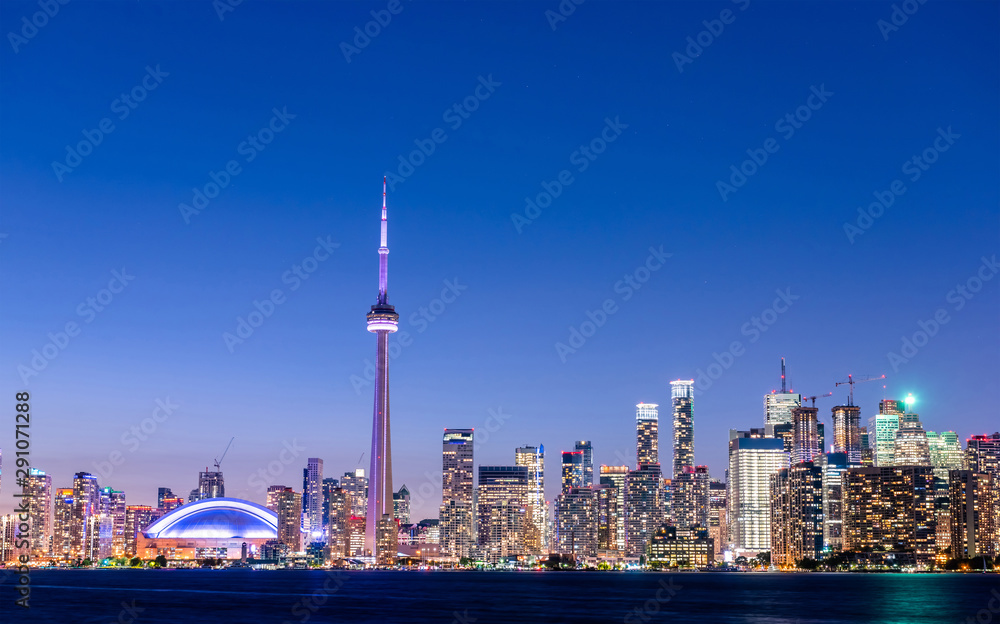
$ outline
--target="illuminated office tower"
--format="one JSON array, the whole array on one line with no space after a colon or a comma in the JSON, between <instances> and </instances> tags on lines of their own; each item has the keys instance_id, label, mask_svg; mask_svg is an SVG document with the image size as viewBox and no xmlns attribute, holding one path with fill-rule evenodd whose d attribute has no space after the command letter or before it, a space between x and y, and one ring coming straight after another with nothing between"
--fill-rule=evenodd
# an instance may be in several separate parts
<instances>
[{"instance_id":1,"label":"illuminated office tower","mask_svg":"<svg viewBox=\"0 0 1000 624\"><path fill-rule=\"evenodd\" d=\"M93 551L92 545L98 536L94 536L95 526L92 520L100 515L100 493L96 477L88 473L76 473L73 482L73 510L71 520L71 557L82 559L90 558Z\"/></svg>"},{"instance_id":2,"label":"illuminated office tower","mask_svg":"<svg viewBox=\"0 0 1000 624\"><path fill-rule=\"evenodd\" d=\"M998 533L1000 529L997 525L997 490L996 475L989 473L978 473L968 470L952 470L949 476L950 521L951 529L951 552L953 558L997 557L998 553Z\"/></svg>"},{"instance_id":3,"label":"illuminated office tower","mask_svg":"<svg viewBox=\"0 0 1000 624\"><path fill-rule=\"evenodd\" d=\"M636 407L637 449L637 465L658 463L658 404L639 403Z\"/></svg>"},{"instance_id":4,"label":"illuminated office tower","mask_svg":"<svg viewBox=\"0 0 1000 624\"><path fill-rule=\"evenodd\" d=\"M723 554L726 549L727 535L727 519L726 496L727 487L726 483L712 479L709 484L709 513L708 536L713 540L714 556L715 560L722 560Z\"/></svg>"},{"instance_id":5,"label":"illuminated office tower","mask_svg":"<svg viewBox=\"0 0 1000 624\"><path fill-rule=\"evenodd\" d=\"M899 465L891 467L851 467L844 475L844 550L863 551L881 550L887 552L912 552L918 566L926 566L935 554L936 533L933 482L933 470L928 466Z\"/></svg>"},{"instance_id":6,"label":"illuminated office tower","mask_svg":"<svg viewBox=\"0 0 1000 624\"><path fill-rule=\"evenodd\" d=\"M404 483L397 492L393 494L393 509L394 517L401 524L410 524L410 501L411 495Z\"/></svg>"},{"instance_id":7,"label":"illuminated office tower","mask_svg":"<svg viewBox=\"0 0 1000 624\"><path fill-rule=\"evenodd\" d=\"M787 391L784 357L781 361L781 392L773 391L764 397L764 425L774 425L791 424L793 420L793 410L801 406L802 402L801 394Z\"/></svg>"},{"instance_id":8,"label":"illuminated office tower","mask_svg":"<svg viewBox=\"0 0 1000 624\"><path fill-rule=\"evenodd\" d=\"M348 548L350 552L350 556L359 556L363 555L365 540L365 520L364 516L352 516L348 521Z\"/></svg>"},{"instance_id":9,"label":"illuminated office tower","mask_svg":"<svg viewBox=\"0 0 1000 624\"><path fill-rule=\"evenodd\" d=\"M564 451L562 454L562 469L561 490L564 492L571 488L576 488L585 487L585 476L584 455L582 451Z\"/></svg>"},{"instance_id":10,"label":"illuminated office tower","mask_svg":"<svg viewBox=\"0 0 1000 624\"><path fill-rule=\"evenodd\" d=\"M894 466L931 466L930 451L927 435L919 419L919 415L914 413L907 413L900 417L900 425L896 438L894 452Z\"/></svg>"},{"instance_id":11,"label":"illuminated office tower","mask_svg":"<svg viewBox=\"0 0 1000 624\"><path fill-rule=\"evenodd\" d=\"M781 439L766 436L764 429L751 429L747 431L730 430L727 505L727 515L729 526L729 542L735 555L751 557L770 550L770 476L788 466L788 456Z\"/></svg>"},{"instance_id":12,"label":"illuminated office tower","mask_svg":"<svg viewBox=\"0 0 1000 624\"><path fill-rule=\"evenodd\" d=\"M265 506L270 510L276 513L278 512L279 495L284 492L290 489L288 486L282 485L272 485L267 488L266 495L266 501Z\"/></svg>"},{"instance_id":13,"label":"illuminated office tower","mask_svg":"<svg viewBox=\"0 0 1000 624\"><path fill-rule=\"evenodd\" d=\"M33 557L40 557L49 555L52 548L53 528L51 476L40 470L29 468L23 491L24 496L22 500L28 508L30 527L30 551Z\"/></svg>"},{"instance_id":14,"label":"illuminated office tower","mask_svg":"<svg viewBox=\"0 0 1000 624\"><path fill-rule=\"evenodd\" d=\"M840 453L819 454L816 459L823 471L822 483L823 491L822 497L823 507L823 547L825 552L837 552L843 550L844 482L844 475L849 467L846 454Z\"/></svg>"},{"instance_id":15,"label":"illuminated office tower","mask_svg":"<svg viewBox=\"0 0 1000 624\"><path fill-rule=\"evenodd\" d=\"M350 493L352 506L351 515L355 517L364 518L367 511L368 487L369 482L365 474L365 470L361 468L357 468L352 472L346 472L340 480L341 487Z\"/></svg>"},{"instance_id":16,"label":"illuminated office tower","mask_svg":"<svg viewBox=\"0 0 1000 624\"><path fill-rule=\"evenodd\" d=\"M483 555L488 561L495 562L514 555L526 554L526 542L533 541L533 536L529 534L536 530L533 521L527 517L528 468L524 466L480 466L476 500L477 522L477 542Z\"/></svg>"},{"instance_id":17,"label":"illuminated office tower","mask_svg":"<svg viewBox=\"0 0 1000 624\"><path fill-rule=\"evenodd\" d=\"M115 557L124 557L125 547L126 501L124 492L115 490L109 487L101 488L101 514L111 519L111 539L110 548L104 546L102 550L109 551Z\"/></svg>"},{"instance_id":18,"label":"illuminated office tower","mask_svg":"<svg viewBox=\"0 0 1000 624\"><path fill-rule=\"evenodd\" d=\"M710 478L708 466L686 466L681 474L675 476L671 481L672 511L671 524L682 529L687 529L698 526L704 529L708 529Z\"/></svg>"},{"instance_id":19,"label":"illuminated office tower","mask_svg":"<svg viewBox=\"0 0 1000 624\"><path fill-rule=\"evenodd\" d=\"M834 433L834 439L833 452L846 453L851 465L861 465L860 414L860 408L852 405L840 405L832 408L832 418Z\"/></svg>"},{"instance_id":20,"label":"illuminated office tower","mask_svg":"<svg viewBox=\"0 0 1000 624\"><path fill-rule=\"evenodd\" d=\"M212 498L216 498L225 497L225 490L223 474L221 471L209 471L207 466L205 472L199 472L199 482L197 494L197 500L204 500Z\"/></svg>"},{"instance_id":21,"label":"illuminated office tower","mask_svg":"<svg viewBox=\"0 0 1000 624\"><path fill-rule=\"evenodd\" d=\"M990 435L973 435L967 439L967 444L965 462L968 470L979 473L990 473L996 477L1000 476L1000 431Z\"/></svg>"},{"instance_id":22,"label":"illuminated office tower","mask_svg":"<svg viewBox=\"0 0 1000 624\"><path fill-rule=\"evenodd\" d=\"M603 484L594 487L597 503L597 548L600 553L609 554L613 556L620 556L623 552L623 548L619 548L619 520L622 516L623 509L619 508L618 488L611 484ZM624 535L621 535L621 545L624 546Z\"/></svg>"},{"instance_id":23,"label":"illuminated office tower","mask_svg":"<svg viewBox=\"0 0 1000 624\"><path fill-rule=\"evenodd\" d=\"M879 404L879 413L869 419L867 430L870 444L873 450L875 466L894 466L894 454L896 433L899 428L899 418L903 413L903 401L891 400L882 400Z\"/></svg>"},{"instance_id":24,"label":"illuminated office tower","mask_svg":"<svg viewBox=\"0 0 1000 624\"><path fill-rule=\"evenodd\" d=\"M580 487L572 486L560 493L556 500L555 513L555 547L558 553L587 557L596 556L598 548L598 490L593 487Z\"/></svg>"},{"instance_id":25,"label":"illuminated office tower","mask_svg":"<svg viewBox=\"0 0 1000 624\"><path fill-rule=\"evenodd\" d=\"M928 430L927 435L930 463L935 473L935 486L938 496L948 496L948 480L950 471L963 469L963 463L964 455L957 434L953 431L933 432Z\"/></svg>"},{"instance_id":26,"label":"illuminated office tower","mask_svg":"<svg viewBox=\"0 0 1000 624\"><path fill-rule=\"evenodd\" d=\"M124 551L124 556L129 557L133 557L137 556L137 542L138 534L150 525L154 520L154 515L155 511L151 506L143 505L130 505L126 507L125 518L124 540L125 544Z\"/></svg>"},{"instance_id":27,"label":"illuminated office tower","mask_svg":"<svg viewBox=\"0 0 1000 624\"><path fill-rule=\"evenodd\" d=\"M351 556L350 544L349 525L351 507L350 494L340 487L329 488L327 499L328 505L327 515L328 521L328 544L331 560Z\"/></svg>"},{"instance_id":28,"label":"illuminated office tower","mask_svg":"<svg viewBox=\"0 0 1000 624\"><path fill-rule=\"evenodd\" d=\"M340 488L339 480L331 477L325 477L322 481L323 503L322 501L323 509L322 521L325 534L328 538L329 516L329 512L330 496L333 490Z\"/></svg>"},{"instance_id":29,"label":"illuminated office tower","mask_svg":"<svg viewBox=\"0 0 1000 624\"><path fill-rule=\"evenodd\" d=\"M473 475L474 465L474 431L470 429L445 429L442 442L443 475L442 480L442 504L439 511L440 543L442 556L456 558L467 557L477 541L475 526Z\"/></svg>"},{"instance_id":30,"label":"illuminated office tower","mask_svg":"<svg viewBox=\"0 0 1000 624\"><path fill-rule=\"evenodd\" d=\"M303 470L302 515L301 526L309 542L322 539L324 528L322 520L323 512L323 460L319 458L307 458L307 466Z\"/></svg>"},{"instance_id":31,"label":"illuminated office tower","mask_svg":"<svg viewBox=\"0 0 1000 624\"><path fill-rule=\"evenodd\" d=\"M541 547L543 551L549 549L549 539L544 484L544 445L536 446L525 446L515 449L515 465L528 467L528 505L530 509L530 514L541 539Z\"/></svg>"},{"instance_id":32,"label":"illuminated office tower","mask_svg":"<svg viewBox=\"0 0 1000 624\"><path fill-rule=\"evenodd\" d=\"M614 549L621 552L625 552L626 538L626 505L625 501L626 487L626 482L629 472L628 466L613 466L601 465L600 470L600 485L613 490L616 501L614 505L617 510L615 532L615 542Z\"/></svg>"},{"instance_id":33,"label":"illuminated office tower","mask_svg":"<svg viewBox=\"0 0 1000 624\"><path fill-rule=\"evenodd\" d=\"M383 203L380 222L379 273L377 301L367 314L367 330L377 336L377 348L372 438L366 520L365 549L380 566L395 563L397 526L393 517L392 498L393 494L392 475L388 368L389 364L388 345L388 335L397 331L399 315L388 301L387 276L387 261L388 257L386 196L384 179L383 190Z\"/></svg>"},{"instance_id":34,"label":"illuminated office tower","mask_svg":"<svg viewBox=\"0 0 1000 624\"><path fill-rule=\"evenodd\" d=\"M861 450L861 466L870 467L874 466L874 447L871 446L869 436L866 427L860 427L859 430Z\"/></svg>"},{"instance_id":35,"label":"illuminated office tower","mask_svg":"<svg viewBox=\"0 0 1000 624\"><path fill-rule=\"evenodd\" d=\"M664 511L662 503L662 494L660 464L640 464L637 470L629 471L625 484L625 551L628 556L639 556L645 553L650 539L664 520Z\"/></svg>"},{"instance_id":36,"label":"illuminated office tower","mask_svg":"<svg viewBox=\"0 0 1000 624\"><path fill-rule=\"evenodd\" d=\"M793 433L792 437L791 464L807 461L812 461L815 457L823 452L819 438L817 413L818 409L814 407L798 407L793 410L792 417Z\"/></svg>"},{"instance_id":37,"label":"illuminated office tower","mask_svg":"<svg viewBox=\"0 0 1000 624\"><path fill-rule=\"evenodd\" d=\"M74 505L72 488L60 488L56 490L54 501L53 530L52 556L61 560L69 560L72 552L73 518Z\"/></svg>"},{"instance_id":38,"label":"illuminated office tower","mask_svg":"<svg viewBox=\"0 0 1000 624\"><path fill-rule=\"evenodd\" d=\"M671 477L675 479L684 472L684 467L691 467L695 466L694 457L693 402L694 380L678 380L670 382L673 413L673 469Z\"/></svg>"},{"instance_id":39,"label":"illuminated office tower","mask_svg":"<svg viewBox=\"0 0 1000 624\"><path fill-rule=\"evenodd\" d=\"M584 479L583 486L591 486L595 484L594 477L593 449L591 441L582 440L584 441L576 441L574 450L583 453L583 461Z\"/></svg>"},{"instance_id":40,"label":"illuminated office tower","mask_svg":"<svg viewBox=\"0 0 1000 624\"><path fill-rule=\"evenodd\" d=\"M789 468L784 468L771 476L770 497L771 560L774 565L785 568L791 568L804 558L818 560L823 548L823 476L821 467L810 461L795 464Z\"/></svg>"},{"instance_id":41,"label":"illuminated office tower","mask_svg":"<svg viewBox=\"0 0 1000 624\"><path fill-rule=\"evenodd\" d=\"M278 517L278 527L277 540L288 548L289 552L302 552L301 520L302 506L302 495L289 487L275 493L274 499L276 507L275 511Z\"/></svg>"}]
</instances>

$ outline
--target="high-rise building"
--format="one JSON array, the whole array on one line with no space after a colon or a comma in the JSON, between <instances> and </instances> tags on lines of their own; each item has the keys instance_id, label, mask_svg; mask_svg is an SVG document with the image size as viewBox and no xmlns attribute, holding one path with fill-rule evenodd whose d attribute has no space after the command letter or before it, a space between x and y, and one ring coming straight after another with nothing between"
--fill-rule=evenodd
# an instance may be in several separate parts
<instances>
[{"instance_id":1,"label":"high-rise building","mask_svg":"<svg viewBox=\"0 0 1000 624\"><path fill-rule=\"evenodd\" d=\"M337 559L349 556L353 554L350 548L349 524L351 507L350 494L341 487L333 487L329 489L327 498L328 504L327 516L328 520L328 544L331 559Z\"/></svg>"},{"instance_id":2,"label":"high-rise building","mask_svg":"<svg viewBox=\"0 0 1000 624\"><path fill-rule=\"evenodd\" d=\"M124 556L126 545L125 527L126 523L126 511L127 507L124 492L115 490L110 487L101 488L101 514L110 518L111 522L111 538L110 551L115 558Z\"/></svg>"},{"instance_id":3,"label":"high-rise building","mask_svg":"<svg viewBox=\"0 0 1000 624\"><path fill-rule=\"evenodd\" d=\"M154 520L154 515L155 511L151 506L145 505L130 505L126 507L125 517L124 540L124 556L129 557L133 557L137 556L137 542L138 534L150 525Z\"/></svg>"},{"instance_id":4,"label":"high-rise building","mask_svg":"<svg viewBox=\"0 0 1000 624\"><path fill-rule=\"evenodd\" d=\"M867 429L867 433L869 440L869 446L873 449L874 465L879 467L894 465L894 454L896 434L899 428L899 414L888 414L881 413L871 417ZM885 400L879 404L885 404Z\"/></svg>"},{"instance_id":5,"label":"high-rise building","mask_svg":"<svg viewBox=\"0 0 1000 624\"><path fill-rule=\"evenodd\" d=\"M289 552L299 552L303 550L301 529L302 497L301 493L295 492L291 487L275 492L274 499L278 521L278 529L277 540L288 548Z\"/></svg>"},{"instance_id":6,"label":"high-rise building","mask_svg":"<svg viewBox=\"0 0 1000 624\"><path fill-rule=\"evenodd\" d=\"M990 435L973 435L967 439L966 458L965 462L968 470L979 473L989 473L996 476L1000 475L1000 431Z\"/></svg>"},{"instance_id":7,"label":"high-rise building","mask_svg":"<svg viewBox=\"0 0 1000 624\"><path fill-rule=\"evenodd\" d=\"M322 520L324 529L327 533L327 537L329 537L328 533L329 521L330 497L333 490L340 487L339 480L331 477L325 477L322 481L323 503L323 516Z\"/></svg>"},{"instance_id":8,"label":"high-rise building","mask_svg":"<svg viewBox=\"0 0 1000 624\"><path fill-rule=\"evenodd\" d=\"M771 562L780 567L793 567L804 558L818 560L823 549L823 469L814 462L809 461L795 464L776 473L771 476L771 527Z\"/></svg>"},{"instance_id":9,"label":"high-rise building","mask_svg":"<svg viewBox=\"0 0 1000 624\"><path fill-rule=\"evenodd\" d=\"M159 487L157 494L157 508L162 509L163 507L164 499L171 499L176 498L171 489L166 487Z\"/></svg>"},{"instance_id":10,"label":"high-rise building","mask_svg":"<svg viewBox=\"0 0 1000 624\"><path fill-rule=\"evenodd\" d=\"M18 557L29 554L28 540L18 537L21 522L17 513L11 513L0 516L0 562L15 568L18 564Z\"/></svg>"},{"instance_id":11,"label":"high-rise building","mask_svg":"<svg viewBox=\"0 0 1000 624\"><path fill-rule=\"evenodd\" d=\"M477 534L475 530L473 476L474 431L470 429L444 429L442 449L443 454L442 503L439 513L440 544L442 556L458 558L469 556L472 546L477 543Z\"/></svg>"},{"instance_id":12,"label":"high-rise building","mask_svg":"<svg viewBox=\"0 0 1000 624\"><path fill-rule=\"evenodd\" d=\"M97 553L94 544L99 539L99 535L95 535L95 529L100 527L93 522L100 514L100 495L97 478L89 473L79 472L74 476L73 485L73 510L71 520L71 557L81 559L92 559Z\"/></svg>"},{"instance_id":13,"label":"high-rise building","mask_svg":"<svg viewBox=\"0 0 1000 624\"><path fill-rule=\"evenodd\" d=\"M366 521L365 548L380 566L395 563L397 529L393 514L392 503L393 493L391 451L388 368L388 334L397 331L399 315L388 302L387 285L387 261L388 257L386 197L384 180L379 257L379 287L377 301L367 315L367 329L377 335L377 352L375 372L375 402L373 416L373 430ZM383 541L390 544L392 548L380 549L378 544Z\"/></svg>"},{"instance_id":14,"label":"high-rise building","mask_svg":"<svg viewBox=\"0 0 1000 624\"><path fill-rule=\"evenodd\" d=\"M597 501L597 548L599 553L609 554L613 556L620 556L624 551L624 535L619 538L619 523L619 519L623 517L624 510L619 506L619 488L611 483L604 484L605 477L601 476L601 484L594 488Z\"/></svg>"},{"instance_id":15,"label":"high-rise building","mask_svg":"<svg viewBox=\"0 0 1000 624\"><path fill-rule=\"evenodd\" d=\"M694 467L694 439L693 414L694 380L678 380L670 382L673 413L673 469L671 477L675 479L684 472L684 467Z\"/></svg>"},{"instance_id":16,"label":"high-rise building","mask_svg":"<svg viewBox=\"0 0 1000 624\"><path fill-rule=\"evenodd\" d=\"M73 497L74 490L70 488L58 488L54 498L53 538L52 547L52 557L65 561L70 559L72 555L73 533L74 524L73 519L74 504Z\"/></svg>"},{"instance_id":17,"label":"high-rise building","mask_svg":"<svg viewBox=\"0 0 1000 624\"><path fill-rule=\"evenodd\" d=\"M205 471L199 473L199 482L197 496L197 500L225 497L225 490L223 474L220 470L210 471L207 466Z\"/></svg>"},{"instance_id":18,"label":"high-rise building","mask_svg":"<svg viewBox=\"0 0 1000 624\"><path fill-rule=\"evenodd\" d=\"M727 514L729 526L729 542L735 555L751 557L770 550L770 481L771 475L788 466L788 455L781 439L767 437L764 429L751 429L747 431L730 430L727 505Z\"/></svg>"},{"instance_id":19,"label":"high-rise building","mask_svg":"<svg viewBox=\"0 0 1000 624\"><path fill-rule=\"evenodd\" d=\"M870 443L870 438L867 431L867 427L859 427L859 431L861 450L861 466L870 467L874 466L874 448Z\"/></svg>"},{"instance_id":20,"label":"high-rise building","mask_svg":"<svg viewBox=\"0 0 1000 624\"><path fill-rule=\"evenodd\" d=\"M564 451L562 454L562 471L561 490L564 492L571 488L578 488L586 486L585 477L584 455L582 451Z\"/></svg>"},{"instance_id":21,"label":"high-rise building","mask_svg":"<svg viewBox=\"0 0 1000 624\"><path fill-rule=\"evenodd\" d=\"M672 525L682 529L698 526L704 529L708 529L710 477L707 466L686 466L681 474L675 476L671 481L671 491Z\"/></svg>"},{"instance_id":22,"label":"high-rise building","mask_svg":"<svg viewBox=\"0 0 1000 624\"><path fill-rule=\"evenodd\" d=\"M575 442L575 451L581 452L583 457L583 486L586 487L594 485L594 473L593 450L591 441L582 440Z\"/></svg>"},{"instance_id":23,"label":"high-rise building","mask_svg":"<svg viewBox=\"0 0 1000 624\"><path fill-rule=\"evenodd\" d=\"M589 557L596 556L598 548L598 490L593 487L580 487L572 486L566 489L557 497L555 511L555 546L558 553Z\"/></svg>"},{"instance_id":24,"label":"high-rise building","mask_svg":"<svg viewBox=\"0 0 1000 624\"><path fill-rule=\"evenodd\" d=\"M307 466L303 470L303 480L302 503L303 508L302 523L302 529L307 536L308 541L322 540L324 529L322 518L323 514L323 460L319 458L307 458Z\"/></svg>"},{"instance_id":25,"label":"high-rise building","mask_svg":"<svg viewBox=\"0 0 1000 624\"><path fill-rule=\"evenodd\" d=\"M793 464L810 461L823 452L819 438L818 427L818 409L814 407L797 407L792 410L793 439L790 462Z\"/></svg>"},{"instance_id":26,"label":"high-rise building","mask_svg":"<svg viewBox=\"0 0 1000 624\"><path fill-rule=\"evenodd\" d=\"M823 525L823 548L825 552L838 552L843 550L843 528L844 500L843 477L849 467L846 454L842 453L829 453L820 455L816 458L823 471L822 483Z\"/></svg>"},{"instance_id":27,"label":"high-rise building","mask_svg":"<svg viewBox=\"0 0 1000 624\"><path fill-rule=\"evenodd\" d=\"M722 559L726 548L727 534L726 483L716 480L711 480L709 484L709 513L708 536L713 540L714 558L718 560Z\"/></svg>"},{"instance_id":28,"label":"high-rise building","mask_svg":"<svg viewBox=\"0 0 1000 624\"><path fill-rule=\"evenodd\" d=\"M542 550L546 552L549 548L549 539L547 527L547 512L544 485L544 445L532 446L528 445L515 449L515 465L528 467L528 488L527 499L531 517L540 536Z\"/></svg>"},{"instance_id":29,"label":"high-rise building","mask_svg":"<svg viewBox=\"0 0 1000 624\"><path fill-rule=\"evenodd\" d=\"M894 452L894 466L931 466L929 445L927 435L920 422L918 414L908 412L900 417L900 425L896 438Z\"/></svg>"},{"instance_id":30,"label":"high-rise building","mask_svg":"<svg viewBox=\"0 0 1000 624\"><path fill-rule=\"evenodd\" d=\"M700 568L711 565L714 560L714 553L715 549L707 530L702 528L692 529L682 529L667 525L661 525L654 533L650 541L647 553L649 563L655 567L660 566L671 568Z\"/></svg>"},{"instance_id":31,"label":"high-rise building","mask_svg":"<svg viewBox=\"0 0 1000 624\"><path fill-rule=\"evenodd\" d=\"M790 392L787 389L784 358L781 358L781 392L774 391L764 396L764 426L772 425L793 424L793 410L802 405L802 398L801 394Z\"/></svg>"},{"instance_id":32,"label":"high-rise building","mask_svg":"<svg viewBox=\"0 0 1000 624\"><path fill-rule=\"evenodd\" d=\"M964 454L957 434L953 431L934 432L928 430L927 435L930 463L935 473L935 488L939 497L949 496L948 492L949 488L948 481L950 471L963 469Z\"/></svg>"},{"instance_id":33,"label":"high-rise building","mask_svg":"<svg viewBox=\"0 0 1000 624\"><path fill-rule=\"evenodd\" d=\"M409 491L404 483L397 492L393 496L393 502L394 518L401 524L410 524L410 500L411 496Z\"/></svg>"},{"instance_id":34,"label":"high-rise building","mask_svg":"<svg viewBox=\"0 0 1000 624\"><path fill-rule=\"evenodd\" d=\"M625 553L626 546L626 506L625 502L626 488L626 483L629 472L628 466L613 466L601 465L600 470L600 485L614 494L607 494L616 498L614 506L616 510L614 535L615 539L614 546L605 547Z\"/></svg>"},{"instance_id":35,"label":"high-rise building","mask_svg":"<svg viewBox=\"0 0 1000 624\"><path fill-rule=\"evenodd\" d=\"M484 557L493 562L515 555L525 554L527 547L526 543L531 537L530 533L535 529L533 521L527 517L528 468L524 466L480 466L477 493L477 542Z\"/></svg>"},{"instance_id":36,"label":"high-rise building","mask_svg":"<svg viewBox=\"0 0 1000 624\"><path fill-rule=\"evenodd\" d=\"M897 465L892 467L852 467L844 474L844 549L856 551L882 550L888 552L912 552L918 566L927 565L935 554L936 518L934 504L933 473L929 466Z\"/></svg>"},{"instance_id":37,"label":"high-rise building","mask_svg":"<svg viewBox=\"0 0 1000 624\"><path fill-rule=\"evenodd\" d=\"M628 556L637 557L645 552L651 537L664 520L664 511L662 503L661 473L659 464L640 464L637 470L630 471L627 476L625 486L625 551Z\"/></svg>"},{"instance_id":38,"label":"high-rise building","mask_svg":"<svg viewBox=\"0 0 1000 624\"><path fill-rule=\"evenodd\" d=\"M351 511L351 515L355 517L365 518L367 511L368 489L369 481L365 474L365 470L361 468L357 468L352 472L346 472L340 480L341 487L350 493L352 506Z\"/></svg>"},{"instance_id":39,"label":"high-rise building","mask_svg":"<svg viewBox=\"0 0 1000 624\"><path fill-rule=\"evenodd\" d=\"M51 476L40 470L29 468L23 491L24 496L23 500L28 509L30 528L30 551L33 557L41 557L49 555L52 548L53 528Z\"/></svg>"},{"instance_id":40,"label":"high-rise building","mask_svg":"<svg viewBox=\"0 0 1000 624\"><path fill-rule=\"evenodd\" d=\"M861 465L860 408L853 405L840 405L832 408L832 418L834 434L833 452L846 453L851 465Z\"/></svg>"},{"instance_id":41,"label":"high-rise building","mask_svg":"<svg viewBox=\"0 0 1000 624\"><path fill-rule=\"evenodd\" d=\"M990 473L976 473L970 470L952 470L949 476L949 483L951 543L951 557L956 558L997 557L999 533L1000 529L997 525L997 486L994 475Z\"/></svg>"},{"instance_id":42,"label":"high-rise building","mask_svg":"<svg viewBox=\"0 0 1000 624\"><path fill-rule=\"evenodd\" d=\"M637 453L637 465L658 463L658 404L639 403L636 407Z\"/></svg>"}]
</instances>

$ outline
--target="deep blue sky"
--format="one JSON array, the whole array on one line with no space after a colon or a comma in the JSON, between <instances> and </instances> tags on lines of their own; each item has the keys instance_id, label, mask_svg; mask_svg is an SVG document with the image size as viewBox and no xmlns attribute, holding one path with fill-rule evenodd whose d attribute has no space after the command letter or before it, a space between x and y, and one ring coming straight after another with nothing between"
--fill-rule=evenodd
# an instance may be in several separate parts
<instances>
[{"instance_id":1,"label":"deep blue sky","mask_svg":"<svg viewBox=\"0 0 1000 624\"><path fill-rule=\"evenodd\" d=\"M998 429L999 280L991 280L959 310L946 297L998 251L998 4L989 2L928 2L885 40L876 22L891 19L891 3L695 2L584 3L553 31L544 13L558 2L409 2L349 64L340 49L387 3L245 2L220 20L209 2L69 3L15 53L9 39L0 59L0 215L2 401L25 387L33 394L32 464L54 474L56 487L119 450L126 459L104 483L126 491L131 503L152 503L157 485L186 493L234 434L237 438L224 463L228 494L263 501L250 476L279 458L283 441L297 441L302 453L267 480L299 487L307 456L324 457L328 476L353 469L370 444L372 386L355 391L349 379L374 357L375 338L365 331L364 314L375 299L381 176L439 127L448 138L390 195L390 296L413 339L391 366L394 479L414 491L440 471L440 435L443 427L475 427L483 438L493 409L507 419L477 450L476 464L512 463L515 445L545 443L550 497L558 490L559 455L577 439L592 439L598 464L634 457L634 403L661 403L661 462L670 465L669 379L693 377L738 339L746 349L695 403L696 460L724 477L728 429L762 426L762 395L778 385L778 358L787 357L792 384L805 394L847 393L833 383L849 375L888 374L888 397L915 393L927 429L955 429L961 437ZM186 225L177 207L234 158L243 168L228 187ZM221 337L275 288L288 298L231 354ZM16 370L71 320L83 329L26 387ZM852 244L842 227L898 178L908 189ZM108 116L116 128L60 183L51 165ZM771 137L780 149L725 202L715 185ZM610 297L618 311L564 363L554 348ZM671 58L727 7L736 18L681 74ZM943 307L950 320L896 372L886 356ZM566 168L574 181L519 234L511 217ZM341 245L294 293L281 278L326 236ZM90 323L76 311L123 267L136 278ZM251 163L237 145L268 124L275 106L296 116ZM167 398L180 407L135 451L119 438ZM660 246L672 255L627 302L614 286ZM902 168L949 127L960 136L915 183ZM170 74L123 120L112 101L142 81L148 65ZM629 126L581 173L571 153L600 135L607 117ZM822 85L833 95L788 139L774 126ZM799 297L756 342L740 329L774 302L778 288ZM489 77L500 84L457 129L442 114ZM467 288L423 331L409 319L454 280ZM0 9L3 33L18 30L38 5L5 1ZM5 458L3 506L11 501L13 422L0 427ZM877 408L881 383L856 388L865 421ZM413 511L416 518L435 516L439 493Z\"/></svg>"}]
</instances>

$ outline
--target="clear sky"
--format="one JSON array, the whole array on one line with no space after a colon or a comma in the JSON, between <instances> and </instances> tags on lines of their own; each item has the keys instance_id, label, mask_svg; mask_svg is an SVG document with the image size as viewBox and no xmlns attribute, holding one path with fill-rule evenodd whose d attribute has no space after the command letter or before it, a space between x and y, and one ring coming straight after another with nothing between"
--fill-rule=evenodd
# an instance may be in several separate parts
<instances>
[{"instance_id":1,"label":"clear sky","mask_svg":"<svg viewBox=\"0 0 1000 624\"><path fill-rule=\"evenodd\" d=\"M634 461L634 404L661 403L661 464L670 465L669 380L704 376L695 404L696 461L724 478L728 429L762 426L762 396L779 385L779 357L787 358L791 385L806 395L836 394L817 403L827 424L831 405L846 401L846 375L888 375L855 389L865 422L882 398L915 394L925 428L967 435L1000 429L1000 297L994 259L998 251L998 5L994 2L929 2L894 18L890 2L584 2L563 20L557 2L242 2L71 2L44 20L36 3L3 1L0 12L6 48L0 54L0 315L0 400L13 409L15 391L31 391L31 461L65 488L76 471L92 471L135 503L153 503L158 485L186 494L234 435L224 467L228 495L263 501L263 482L300 486L307 456L323 457L328 477L352 470L370 446L373 393L364 373L376 350L363 318L376 296L378 229L382 175L397 175L389 192L390 300L402 316L391 371L394 482L415 492L440 476L442 428L477 428L476 464L511 464L516 445L545 444L550 499L558 491L559 451L592 439L596 464ZM1 424L4 509L12 503L13 416ZM426 485L413 517L436 517L440 491ZM114 452L119 462L105 478L99 469Z\"/></svg>"}]
</instances>

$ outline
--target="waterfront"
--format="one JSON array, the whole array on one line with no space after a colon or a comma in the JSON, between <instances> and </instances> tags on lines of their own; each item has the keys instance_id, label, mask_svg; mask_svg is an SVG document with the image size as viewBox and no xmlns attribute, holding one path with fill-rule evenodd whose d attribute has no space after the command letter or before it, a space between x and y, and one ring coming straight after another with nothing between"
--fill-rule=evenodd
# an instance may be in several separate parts
<instances>
[{"instance_id":1,"label":"waterfront","mask_svg":"<svg viewBox=\"0 0 1000 624\"><path fill-rule=\"evenodd\" d=\"M301 622L500 623L697 622L707 624L937 624L973 622L1000 622L1000 575L952 574L740 573L517 572L462 572L181 570L36 570L31 573L31 610L15 608L11 576L0 587L2 622L63 622L142 624L188 622L243 622L268 623Z\"/></svg>"}]
</instances>

